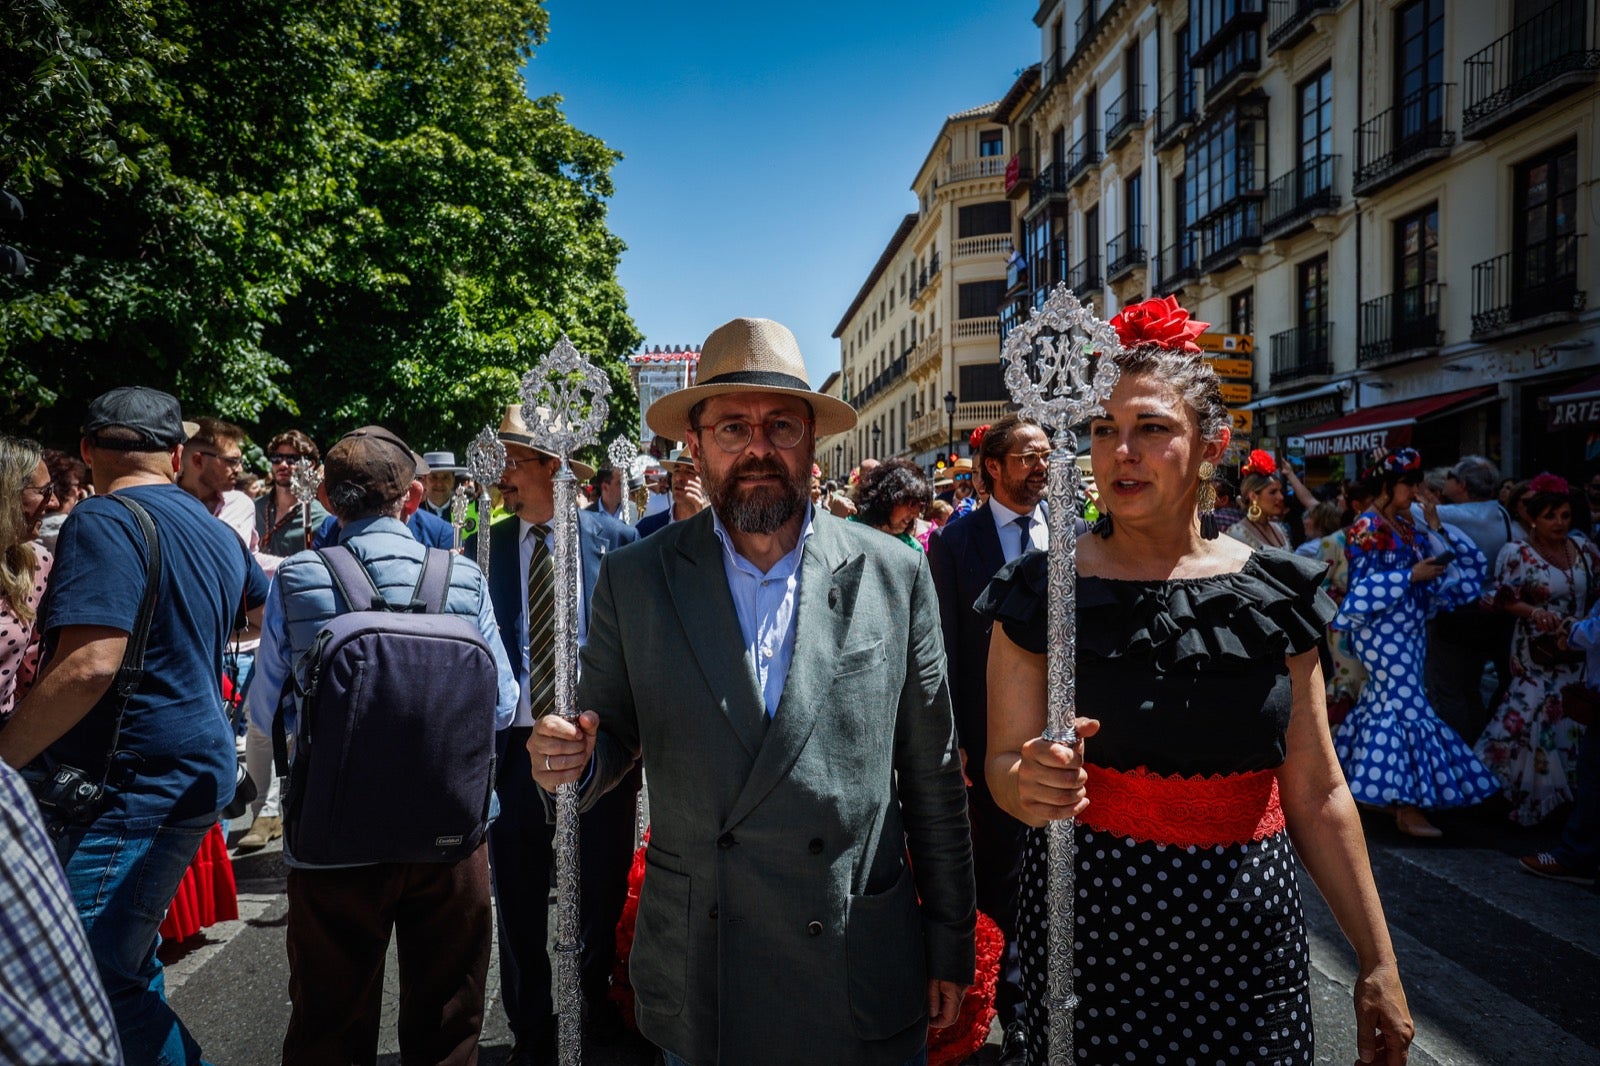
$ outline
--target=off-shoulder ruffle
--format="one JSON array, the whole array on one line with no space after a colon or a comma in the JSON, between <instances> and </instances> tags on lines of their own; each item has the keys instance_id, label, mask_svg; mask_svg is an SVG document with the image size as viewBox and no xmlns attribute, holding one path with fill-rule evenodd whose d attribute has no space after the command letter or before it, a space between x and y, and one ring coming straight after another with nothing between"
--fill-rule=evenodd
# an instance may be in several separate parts
<instances>
[{"instance_id":1,"label":"off-shoulder ruffle","mask_svg":"<svg viewBox=\"0 0 1600 1066\"><path fill-rule=\"evenodd\" d=\"M1080 652L1106 659L1126 658L1153 662L1163 672L1178 668L1196 669L1209 664L1241 666L1269 655L1295 654L1314 648L1337 609L1320 587L1326 564L1273 548L1255 551L1240 571L1211 577L1142 582L1089 577L1079 578L1077 642ZM1046 600L1048 555L1032 550L1001 569L974 605L978 613L1004 626L1007 637L1025 649L1042 655L1046 647Z\"/></svg>"}]
</instances>

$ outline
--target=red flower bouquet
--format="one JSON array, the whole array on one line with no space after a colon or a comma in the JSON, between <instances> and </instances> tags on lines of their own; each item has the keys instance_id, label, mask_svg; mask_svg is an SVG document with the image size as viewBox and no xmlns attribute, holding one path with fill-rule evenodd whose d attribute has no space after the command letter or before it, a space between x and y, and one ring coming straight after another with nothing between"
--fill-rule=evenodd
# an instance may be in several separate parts
<instances>
[{"instance_id":1,"label":"red flower bouquet","mask_svg":"<svg viewBox=\"0 0 1600 1066\"><path fill-rule=\"evenodd\" d=\"M1110 322L1125 347L1131 348L1143 345L1150 345L1187 352L1197 352L1201 350L1193 339L1210 327L1210 323L1191 320L1188 311L1180 306L1174 296L1154 298L1123 308Z\"/></svg>"}]
</instances>

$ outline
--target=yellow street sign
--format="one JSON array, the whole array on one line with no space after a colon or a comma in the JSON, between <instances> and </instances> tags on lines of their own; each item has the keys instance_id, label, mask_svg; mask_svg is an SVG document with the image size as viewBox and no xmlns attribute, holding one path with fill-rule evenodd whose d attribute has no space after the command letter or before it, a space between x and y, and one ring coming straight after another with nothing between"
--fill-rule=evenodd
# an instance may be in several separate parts
<instances>
[{"instance_id":1,"label":"yellow street sign","mask_svg":"<svg viewBox=\"0 0 1600 1066\"><path fill-rule=\"evenodd\" d=\"M1224 403L1231 405L1247 403L1252 399L1253 390L1251 385L1247 383L1237 383L1223 382L1220 387L1221 397Z\"/></svg>"},{"instance_id":2,"label":"yellow street sign","mask_svg":"<svg viewBox=\"0 0 1600 1066\"><path fill-rule=\"evenodd\" d=\"M1232 431L1235 436L1248 436L1253 431L1253 411L1243 410L1233 410L1229 412L1232 423Z\"/></svg>"},{"instance_id":3,"label":"yellow street sign","mask_svg":"<svg viewBox=\"0 0 1600 1066\"><path fill-rule=\"evenodd\" d=\"M1240 354L1249 354L1253 352L1253 337L1249 335L1204 333L1195 338L1195 342L1202 350Z\"/></svg>"},{"instance_id":4,"label":"yellow street sign","mask_svg":"<svg viewBox=\"0 0 1600 1066\"><path fill-rule=\"evenodd\" d=\"M1211 363L1219 377L1226 379L1238 379L1249 380L1253 378L1253 363L1249 359L1226 358L1211 358L1206 361Z\"/></svg>"}]
</instances>

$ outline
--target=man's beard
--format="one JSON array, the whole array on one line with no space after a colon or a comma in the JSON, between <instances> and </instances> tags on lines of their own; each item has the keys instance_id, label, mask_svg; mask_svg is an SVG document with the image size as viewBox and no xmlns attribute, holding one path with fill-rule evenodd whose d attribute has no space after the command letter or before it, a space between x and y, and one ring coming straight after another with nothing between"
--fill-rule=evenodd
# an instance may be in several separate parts
<instances>
[{"instance_id":1,"label":"man's beard","mask_svg":"<svg viewBox=\"0 0 1600 1066\"><path fill-rule=\"evenodd\" d=\"M1045 485L1036 483L1030 484L1031 472L1019 478L1012 479L1002 474L1002 486L1012 500L1025 505L1030 509L1035 506L1045 497Z\"/></svg>"},{"instance_id":2,"label":"man's beard","mask_svg":"<svg viewBox=\"0 0 1600 1066\"><path fill-rule=\"evenodd\" d=\"M706 470L701 472L701 480L716 513L725 526L745 534L771 535L804 510L809 489L809 474L804 469L799 476L792 476L780 461L751 458L729 470L723 477ZM778 487L760 487L741 490L737 482L741 476L772 475L781 481Z\"/></svg>"}]
</instances>

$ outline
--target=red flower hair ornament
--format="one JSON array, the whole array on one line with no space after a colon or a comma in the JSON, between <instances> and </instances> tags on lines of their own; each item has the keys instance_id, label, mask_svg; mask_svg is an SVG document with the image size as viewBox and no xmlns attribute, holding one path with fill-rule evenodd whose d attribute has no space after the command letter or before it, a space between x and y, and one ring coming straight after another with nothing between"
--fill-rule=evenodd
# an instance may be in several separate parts
<instances>
[{"instance_id":1,"label":"red flower hair ornament","mask_svg":"<svg viewBox=\"0 0 1600 1066\"><path fill-rule=\"evenodd\" d=\"M1277 473L1277 462L1273 455L1261 449L1251 450L1240 472L1245 475L1262 476L1271 476Z\"/></svg>"},{"instance_id":2,"label":"red flower hair ornament","mask_svg":"<svg viewBox=\"0 0 1600 1066\"><path fill-rule=\"evenodd\" d=\"M1529 492L1538 495L1553 493L1564 495L1570 494L1570 486L1566 479L1553 473L1543 472L1533 478L1529 483Z\"/></svg>"},{"instance_id":3,"label":"red flower hair ornament","mask_svg":"<svg viewBox=\"0 0 1600 1066\"><path fill-rule=\"evenodd\" d=\"M1143 345L1151 345L1184 352L1197 352L1202 351L1193 340L1212 324L1191 319L1188 311L1180 306L1174 296L1152 298L1124 308L1110 321L1124 347L1133 348Z\"/></svg>"},{"instance_id":4,"label":"red flower hair ornament","mask_svg":"<svg viewBox=\"0 0 1600 1066\"><path fill-rule=\"evenodd\" d=\"M978 451L986 434L990 427L989 423L979 426L973 430L969 437L969 445L970 449L974 454Z\"/></svg>"}]
</instances>

